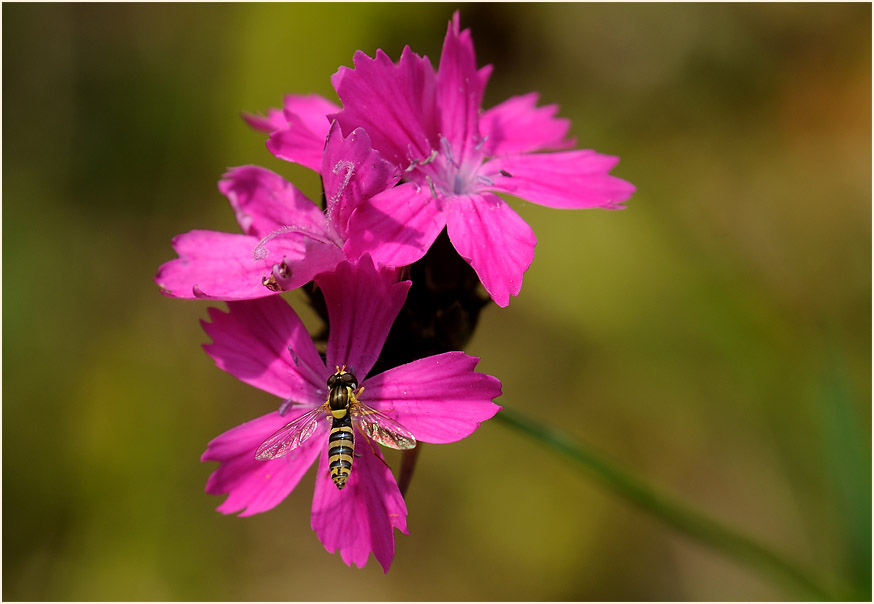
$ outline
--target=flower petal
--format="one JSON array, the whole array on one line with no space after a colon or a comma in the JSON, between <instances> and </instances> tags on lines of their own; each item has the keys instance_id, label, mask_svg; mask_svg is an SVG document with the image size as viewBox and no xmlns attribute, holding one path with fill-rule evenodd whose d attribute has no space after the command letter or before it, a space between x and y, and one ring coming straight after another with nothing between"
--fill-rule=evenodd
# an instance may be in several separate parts
<instances>
[{"instance_id":1,"label":"flower petal","mask_svg":"<svg viewBox=\"0 0 874 604\"><path fill-rule=\"evenodd\" d=\"M172 244L179 257L164 264L160 267L155 279L162 293L169 297L188 299L201 299L236 300L262 297L271 293L261 283L261 277L270 273L270 261L253 259L253 251L258 244L258 238L246 235L232 234L203 230L197 230L174 237Z\"/></svg>"},{"instance_id":2,"label":"flower petal","mask_svg":"<svg viewBox=\"0 0 874 604\"><path fill-rule=\"evenodd\" d=\"M442 136L446 138L457 155L456 159L461 163L473 152L473 147L478 141L478 117L481 106L485 83L489 72L481 74L477 72L475 53L470 30L460 31L460 15L456 10L449 24L445 38L436 79L436 92L437 105L441 113L440 123Z\"/></svg>"},{"instance_id":3,"label":"flower petal","mask_svg":"<svg viewBox=\"0 0 874 604\"><path fill-rule=\"evenodd\" d=\"M489 189L511 194L537 204L560 209L579 209L599 207L606 209L622 209L622 204L635 192L635 187L627 181L607 174L618 163L619 158L600 154L590 149L550 153L526 154L495 158L482 167L484 171L498 173Z\"/></svg>"},{"instance_id":4,"label":"flower petal","mask_svg":"<svg viewBox=\"0 0 874 604\"><path fill-rule=\"evenodd\" d=\"M315 171L319 170L325 142L325 137L309 129L297 116L293 116L286 128L272 132L266 144L269 151L278 158L307 167Z\"/></svg>"},{"instance_id":5,"label":"flower petal","mask_svg":"<svg viewBox=\"0 0 874 604\"><path fill-rule=\"evenodd\" d=\"M288 122L283 111L279 109L269 108L266 116L244 112L242 114L243 118L251 128L268 133L287 127Z\"/></svg>"},{"instance_id":6,"label":"flower petal","mask_svg":"<svg viewBox=\"0 0 874 604\"><path fill-rule=\"evenodd\" d=\"M288 94L284 96L283 111L289 123L295 117L312 132L320 136L323 141L327 136L331 121L327 116L339 110L338 106L333 102L317 94L301 95Z\"/></svg>"},{"instance_id":7,"label":"flower petal","mask_svg":"<svg viewBox=\"0 0 874 604\"><path fill-rule=\"evenodd\" d=\"M491 401L502 394L499 379L474 371L479 359L456 351L428 357L391 369L367 380L363 400L369 405L388 414L413 433L418 441L434 443L445 443L457 441L473 433L481 422L491 418L502 408Z\"/></svg>"},{"instance_id":8,"label":"flower petal","mask_svg":"<svg viewBox=\"0 0 874 604\"><path fill-rule=\"evenodd\" d=\"M326 353L326 366L330 367L346 365L355 372L361 382L377 360L389 331L406 298L411 281L397 282L397 270L383 268L377 269L368 255L364 255L357 263L343 262L337 265L335 271L321 274L315 281L323 292L328 313L330 329Z\"/></svg>"},{"instance_id":9,"label":"flower petal","mask_svg":"<svg viewBox=\"0 0 874 604\"><path fill-rule=\"evenodd\" d=\"M305 232L301 232L294 235L303 243L304 249L303 253L294 257L285 254L282 259L277 257L276 261L283 261L288 269L288 276L279 286L285 291L298 288L313 280L320 273L333 270L338 263L347 258L339 246L331 242L313 236Z\"/></svg>"},{"instance_id":10,"label":"flower petal","mask_svg":"<svg viewBox=\"0 0 874 604\"><path fill-rule=\"evenodd\" d=\"M318 231L323 231L326 220L321 210L299 190L279 175L269 170L256 166L241 166L228 171L219 182L219 189L228 199L236 214L238 223L246 234L262 237L286 225L293 225Z\"/></svg>"},{"instance_id":11,"label":"flower petal","mask_svg":"<svg viewBox=\"0 0 874 604\"><path fill-rule=\"evenodd\" d=\"M523 153L546 149L561 149L571 147L575 144L575 140L566 138L570 127L570 120L554 117L558 110L558 105L536 106L538 95L535 91L525 95L512 97L496 106L484 111L479 118L480 133L486 140L487 155L494 156Z\"/></svg>"},{"instance_id":12,"label":"flower petal","mask_svg":"<svg viewBox=\"0 0 874 604\"><path fill-rule=\"evenodd\" d=\"M227 498L217 509L220 513L231 514L241 510L240 516L248 516L272 509L292 491L325 445L325 439L315 436L285 457L267 461L256 460L254 454L257 447L270 435L303 412L282 417L276 412L260 417L229 430L211 441L201 458L202 462L219 461L221 465L212 473L207 482L206 492L215 495L228 494ZM326 434L330 424L323 421L324 429Z\"/></svg>"},{"instance_id":13,"label":"flower petal","mask_svg":"<svg viewBox=\"0 0 874 604\"><path fill-rule=\"evenodd\" d=\"M349 217L355 208L366 200L383 191L392 187L400 178L397 167L380 157L377 151L372 148L370 139L365 130L361 128L355 129L344 139L338 123L334 122L329 133L322 160L321 172L328 210L327 215L332 227L343 241L347 238Z\"/></svg>"},{"instance_id":14,"label":"flower petal","mask_svg":"<svg viewBox=\"0 0 874 604\"><path fill-rule=\"evenodd\" d=\"M154 279L165 296L187 299L237 300L254 299L272 295L277 291L295 289L311 281L320 272L332 270L345 256L341 248L318 233L289 226L275 232L272 238L257 239L249 236L208 231L194 231L174 237L173 245L180 257L161 266ZM280 265L284 265L285 275L277 289L268 289L262 280L270 277Z\"/></svg>"},{"instance_id":15,"label":"flower petal","mask_svg":"<svg viewBox=\"0 0 874 604\"><path fill-rule=\"evenodd\" d=\"M338 490L329 477L327 450L322 454L317 473L312 512L312 527L327 550L332 553L338 550L346 565L364 567L371 552L386 573L394 557L394 528L408 534L406 523L407 510L394 478L383 459L378 447L359 433L355 443L357 455L344 490Z\"/></svg>"},{"instance_id":16,"label":"flower petal","mask_svg":"<svg viewBox=\"0 0 874 604\"><path fill-rule=\"evenodd\" d=\"M330 125L327 115L339 110L334 103L318 95L287 95L284 100L284 107L283 111L285 123L281 128L270 131L271 135L267 142L268 149L276 156L282 159L300 164L318 172L321 162L321 157ZM271 126L277 123L271 112L271 119L266 126Z\"/></svg>"},{"instance_id":17,"label":"flower petal","mask_svg":"<svg viewBox=\"0 0 874 604\"><path fill-rule=\"evenodd\" d=\"M520 292L523 275L533 260L536 237L527 223L511 208L497 196L487 194L451 197L448 204L447 228L449 237L458 253L470 264L493 299L500 307L508 306L510 295L516 296Z\"/></svg>"},{"instance_id":18,"label":"flower petal","mask_svg":"<svg viewBox=\"0 0 874 604\"><path fill-rule=\"evenodd\" d=\"M383 192L357 207L349 221L349 236L343 248L348 258L357 258L368 252L377 263L388 266L406 266L422 258L445 226L446 218L439 208L439 202L427 191L413 183L404 183Z\"/></svg>"},{"instance_id":19,"label":"flower petal","mask_svg":"<svg viewBox=\"0 0 874 604\"><path fill-rule=\"evenodd\" d=\"M210 323L202 321L203 327L214 343L204 345L204 349L215 361L218 367L244 382L284 399L291 399L300 404L311 406L323 403L327 395L326 380L329 375L304 325L290 306L279 295L256 300L228 303L228 313L215 308L209 308Z\"/></svg>"},{"instance_id":20,"label":"flower petal","mask_svg":"<svg viewBox=\"0 0 874 604\"><path fill-rule=\"evenodd\" d=\"M332 77L332 82L344 106L343 110L331 116L339 122L345 133L362 126L369 134L373 145L386 160L405 168L412 159L425 160L438 143L439 129L434 95L435 73L428 59L421 57L405 47L397 65L381 50L377 50L375 60L358 50L353 57L354 69L342 67Z\"/></svg>"}]
</instances>

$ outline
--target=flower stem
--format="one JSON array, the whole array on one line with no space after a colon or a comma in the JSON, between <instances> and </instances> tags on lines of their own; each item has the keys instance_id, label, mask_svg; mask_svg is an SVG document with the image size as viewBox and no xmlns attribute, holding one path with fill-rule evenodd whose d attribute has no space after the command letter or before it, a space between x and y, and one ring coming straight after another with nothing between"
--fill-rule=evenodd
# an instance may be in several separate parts
<instances>
[{"instance_id":1,"label":"flower stem","mask_svg":"<svg viewBox=\"0 0 874 604\"><path fill-rule=\"evenodd\" d=\"M554 451L570 458L586 467L612 491L676 529L690 537L713 548L738 561L753 567L788 585L798 588L815 600L830 600L835 596L806 571L757 541L721 524L699 512L685 506L610 463L591 450L572 439L564 433L535 421L505 407L495 419L530 436Z\"/></svg>"}]
</instances>

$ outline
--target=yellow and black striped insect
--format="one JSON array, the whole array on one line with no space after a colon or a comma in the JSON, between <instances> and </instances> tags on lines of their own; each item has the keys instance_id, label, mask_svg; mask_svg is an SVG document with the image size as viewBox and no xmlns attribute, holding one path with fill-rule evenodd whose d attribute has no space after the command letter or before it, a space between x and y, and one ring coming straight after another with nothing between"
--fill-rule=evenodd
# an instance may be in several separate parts
<instances>
[{"instance_id":1,"label":"yellow and black striped insect","mask_svg":"<svg viewBox=\"0 0 874 604\"><path fill-rule=\"evenodd\" d=\"M290 422L271 435L256 449L255 456L257 460L269 460L281 457L295 450L316 433L321 419L330 417L332 421L328 447L331 478L338 489L343 489L350 474L354 455L354 427L371 440L388 447L401 450L414 448L417 444L414 436L398 422L358 400L365 387L358 388L358 380L352 373L345 371L345 367L336 367L336 372L330 376L327 382L329 393L325 403Z\"/></svg>"}]
</instances>

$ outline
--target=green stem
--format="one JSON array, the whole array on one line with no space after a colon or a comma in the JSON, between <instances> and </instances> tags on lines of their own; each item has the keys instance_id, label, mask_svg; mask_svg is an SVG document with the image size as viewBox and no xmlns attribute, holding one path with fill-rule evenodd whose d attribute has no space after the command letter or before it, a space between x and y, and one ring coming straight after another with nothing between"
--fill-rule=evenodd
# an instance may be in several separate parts
<instances>
[{"instance_id":1,"label":"green stem","mask_svg":"<svg viewBox=\"0 0 874 604\"><path fill-rule=\"evenodd\" d=\"M586 467L612 491L685 534L741 562L768 573L773 577L802 590L816 600L831 600L833 595L807 572L767 547L708 517L675 501L610 463L563 433L505 408L494 419L525 433L555 451L572 459Z\"/></svg>"}]
</instances>

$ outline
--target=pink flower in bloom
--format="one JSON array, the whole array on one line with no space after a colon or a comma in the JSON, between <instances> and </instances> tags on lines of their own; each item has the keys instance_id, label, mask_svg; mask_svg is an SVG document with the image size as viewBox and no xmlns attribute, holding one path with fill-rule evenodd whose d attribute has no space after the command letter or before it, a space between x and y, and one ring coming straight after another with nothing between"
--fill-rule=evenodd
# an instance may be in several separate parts
<instances>
[{"instance_id":1,"label":"pink flower in bloom","mask_svg":"<svg viewBox=\"0 0 874 604\"><path fill-rule=\"evenodd\" d=\"M362 126L370 135L374 148L401 170L404 182L357 207L348 223L353 236L345 245L346 254L371 253L375 261L392 266L408 265L422 257L444 226L458 253L470 263L497 304L507 306L510 295L519 295L523 275L533 258L536 239L530 227L495 193L510 194L544 206L562 209L602 208L619 209L635 190L632 184L608 174L619 160L587 149L536 153L548 149L567 149L575 143L566 137L570 122L554 117L557 106L536 107L537 93L513 97L483 112L480 103L492 67L477 68L470 30L460 31L458 12L449 25L437 72L428 60L405 48L397 65L380 49L374 59L359 51L354 56L354 70L343 67L331 78L344 109L327 117L337 120L345 133ZM299 125L290 118L297 111L312 117L299 102L286 109L287 127L272 132L267 145L276 156L301 163L313 154Z\"/></svg>"},{"instance_id":2,"label":"pink flower in bloom","mask_svg":"<svg viewBox=\"0 0 874 604\"><path fill-rule=\"evenodd\" d=\"M420 359L369 377L391 326L406 297L410 281L396 282L397 270L375 268L369 256L362 257L358 263L342 262L334 270L315 277L327 304L330 328L325 361L320 357L302 322L285 301L276 296L248 301L228 302L229 313L210 308L211 323L204 322L204 328L213 341L204 348L222 370L285 401L280 409L232 429L211 441L201 461L220 461L220 465L210 477L205 490L212 494L229 494L217 510L246 516L272 509L292 491L308 468L319 458L311 517L312 528L329 552L339 551L346 564L363 567L371 551L386 572L394 556L393 528L406 532L406 508L396 483L377 446L360 433L355 436L356 457L345 488L337 490L328 472L328 437L330 420L320 421L317 433L284 457L259 462L255 457L256 448L276 431L327 400L326 382L338 366L353 369L364 389L358 396L360 401L396 420L420 442L449 443L466 437L501 408L491 401L502 393L498 379L475 371L478 359L456 351Z\"/></svg>"},{"instance_id":3,"label":"pink flower in bloom","mask_svg":"<svg viewBox=\"0 0 874 604\"><path fill-rule=\"evenodd\" d=\"M344 138L337 126L331 130L326 143L324 134L312 136L321 136L318 157L327 203L327 211L323 212L290 183L271 171L255 166L232 168L219 183L219 189L229 200L244 235L198 230L177 236L172 243L180 258L164 263L155 279L164 294L172 297L229 300L252 299L299 287L313 279L318 273L331 270L347 257L343 249L349 234L349 218L355 207L370 197L395 184L399 178L396 167L381 158L371 147L367 133L358 128ZM268 118L249 118L265 128L281 119L274 113ZM316 102L309 102L320 111L329 107ZM328 124L323 113L320 119Z\"/></svg>"}]
</instances>

